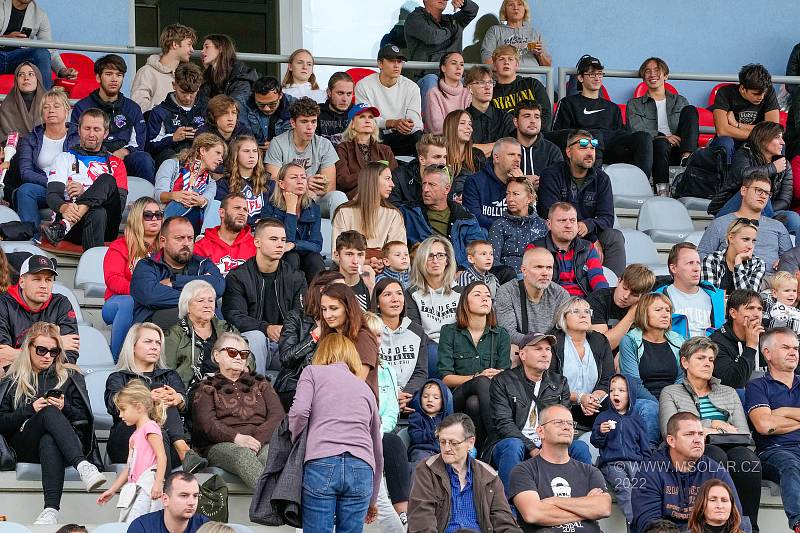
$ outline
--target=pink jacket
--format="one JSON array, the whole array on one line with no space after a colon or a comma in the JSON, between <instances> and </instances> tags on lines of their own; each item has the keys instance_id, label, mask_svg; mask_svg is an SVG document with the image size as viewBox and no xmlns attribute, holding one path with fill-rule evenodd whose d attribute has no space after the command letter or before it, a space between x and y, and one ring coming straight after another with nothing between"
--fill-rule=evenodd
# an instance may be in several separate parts
<instances>
[{"instance_id":1,"label":"pink jacket","mask_svg":"<svg viewBox=\"0 0 800 533\"><path fill-rule=\"evenodd\" d=\"M469 89L461 84L456 89L445 84L443 80L439 80L438 84L438 88L429 90L426 97L426 112L423 117L424 131L437 134L442 134L444 120L448 113L455 110L463 110L470 106L472 98Z\"/></svg>"}]
</instances>

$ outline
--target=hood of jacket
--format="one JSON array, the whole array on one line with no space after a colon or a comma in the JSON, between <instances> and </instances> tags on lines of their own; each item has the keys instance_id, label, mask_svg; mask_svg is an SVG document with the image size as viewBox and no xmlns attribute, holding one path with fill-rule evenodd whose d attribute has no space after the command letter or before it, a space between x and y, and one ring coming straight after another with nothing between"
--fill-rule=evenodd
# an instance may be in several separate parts
<instances>
[{"instance_id":1,"label":"hood of jacket","mask_svg":"<svg viewBox=\"0 0 800 533\"><path fill-rule=\"evenodd\" d=\"M248 66L240 60L236 60L233 64L230 74L228 78L228 83L231 83L235 81L242 80L252 83L258 79L258 74L256 70Z\"/></svg>"},{"instance_id":2,"label":"hood of jacket","mask_svg":"<svg viewBox=\"0 0 800 533\"><path fill-rule=\"evenodd\" d=\"M408 406L420 413L424 413L421 407L421 395L427 385L432 383L437 385L440 389L441 397L442 395L443 409L440 415L448 416L453 413L453 400L452 393L448 387L439 379L428 379L413 396Z\"/></svg>"},{"instance_id":3,"label":"hood of jacket","mask_svg":"<svg viewBox=\"0 0 800 533\"><path fill-rule=\"evenodd\" d=\"M160 73L165 74L170 74L174 73L174 69L171 69L167 67L160 62L160 55L154 54L149 56L146 62L146 65L154 69Z\"/></svg>"},{"instance_id":4,"label":"hood of jacket","mask_svg":"<svg viewBox=\"0 0 800 533\"><path fill-rule=\"evenodd\" d=\"M620 373L616 373L611 378L609 388L611 387L611 383L615 378L620 377L625 380L628 393L628 407L625 415L620 415L621 416L627 416L632 413L636 402L636 386L628 376ZM619 414L613 406L609 397L605 410L614 413Z\"/></svg>"},{"instance_id":5,"label":"hood of jacket","mask_svg":"<svg viewBox=\"0 0 800 533\"><path fill-rule=\"evenodd\" d=\"M30 313L40 313L45 310L49 306L53 299L53 295L52 293L45 303L37 310L33 310L25 301L21 295L19 286L20 285L16 284L9 287L7 291L10 296L25 310Z\"/></svg>"},{"instance_id":6,"label":"hood of jacket","mask_svg":"<svg viewBox=\"0 0 800 533\"><path fill-rule=\"evenodd\" d=\"M222 226L218 226L213 228L207 228L204 234L204 238L210 240L213 245L223 248L226 250L231 249L235 249L246 245L252 241L252 235L248 226L245 226L237 235L233 243L229 245L227 242L223 241L219 235L219 232Z\"/></svg>"}]
</instances>

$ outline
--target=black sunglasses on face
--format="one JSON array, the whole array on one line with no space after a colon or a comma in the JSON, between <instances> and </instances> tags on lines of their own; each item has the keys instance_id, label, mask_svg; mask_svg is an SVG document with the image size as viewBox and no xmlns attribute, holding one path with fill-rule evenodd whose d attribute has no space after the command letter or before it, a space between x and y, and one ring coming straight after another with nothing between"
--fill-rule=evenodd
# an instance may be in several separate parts
<instances>
[{"instance_id":1,"label":"black sunglasses on face","mask_svg":"<svg viewBox=\"0 0 800 533\"><path fill-rule=\"evenodd\" d=\"M162 211L151 211L147 210L143 212L143 220L147 221L158 220L162 220L164 215Z\"/></svg>"},{"instance_id":2,"label":"black sunglasses on face","mask_svg":"<svg viewBox=\"0 0 800 533\"><path fill-rule=\"evenodd\" d=\"M33 347L37 356L44 357L48 355L53 358L56 358L61 352L60 348L56 347L52 348L48 348L43 346L38 346L38 345Z\"/></svg>"}]
</instances>

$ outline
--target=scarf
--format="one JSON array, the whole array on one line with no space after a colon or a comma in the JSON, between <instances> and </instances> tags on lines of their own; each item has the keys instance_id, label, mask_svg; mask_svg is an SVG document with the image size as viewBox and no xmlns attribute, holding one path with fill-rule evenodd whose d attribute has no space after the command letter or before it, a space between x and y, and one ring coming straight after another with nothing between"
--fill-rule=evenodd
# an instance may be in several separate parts
<instances>
[{"instance_id":1,"label":"scarf","mask_svg":"<svg viewBox=\"0 0 800 533\"><path fill-rule=\"evenodd\" d=\"M15 82L4 101L0 105L0 143L5 143L10 132L17 131L22 138L32 132L35 127L42 124L41 114L40 110L42 98L45 92L42 83L42 75L36 66L28 62L23 62L14 70ZM31 105L27 105L24 97L16 82L16 78L20 69L26 65L32 68L38 81Z\"/></svg>"}]
</instances>

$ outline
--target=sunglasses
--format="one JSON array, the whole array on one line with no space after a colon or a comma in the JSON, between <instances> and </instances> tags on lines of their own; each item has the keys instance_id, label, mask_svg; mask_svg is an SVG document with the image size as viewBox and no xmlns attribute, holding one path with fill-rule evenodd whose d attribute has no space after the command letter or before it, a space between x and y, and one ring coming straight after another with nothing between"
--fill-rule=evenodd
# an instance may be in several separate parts
<instances>
[{"instance_id":1,"label":"sunglasses","mask_svg":"<svg viewBox=\"0 0 800 533\"><path fill-rule=\"evenodd\" d=\"M162 220L164 215L163 211L153 211L145 210L143 213L143 220L148 221L158 220Z\"/></svg>"},{"instance_id":2,"label":"sunglasses","mask_svg":"<svg viewBox=\"0 0 800 533\"><path fill-rule=\"evenodd\" d=\"M224 351L229 357L234 359L238 357L243 360L247 360L251 354L251 350L238 350L232 347L223 347L218 351Z\"/></svg>"},{"instance_id":3,"label":"sunglasses","mask_svg":"<svg viewBox=\"0 0 800 533\"><path fill-rule=\"evenodd\" d=\"M34 346L34 350L37 356L43 357L48 356L52 358L58 357L61 352L61 349L57 347L52 348L48 348L43 346L37 346Z\"/></svg>"},{"instance_id":4,"label":"sunglasses","mask_svg":"<svg viewBox=\"0 0 800 533\"><path fill-rule=\"evenodd\" d=\"M255 102L257 107L262 109L267 108L271 109L276 108L277 108L280 103L280 99L277 100L273 102Z\"/></svg>"},{"instance_id":5,"label":"sunglasses","mask_svg":"<svg viewBox=\"0 0 800 533\"><path fill-rule=\"evenodd\" d=\"M757 219L743 218L738 218L735 223L734 226L739 225L745 225L752 226L758 228L759 226L759 220Z\"/></svg>"},{"instance_id":6,"label":"sunglasses","mask_svg":"<svg viewBox=\"0 0 800 533\"><path fill-rule=\"evenodd\" d=\"M569 146L577 144L582 148L587 148L590 144L592 148L597 148L600 142L596 139L591 139L583 138L570 143Z\"/></svg>"}]
</instances>

